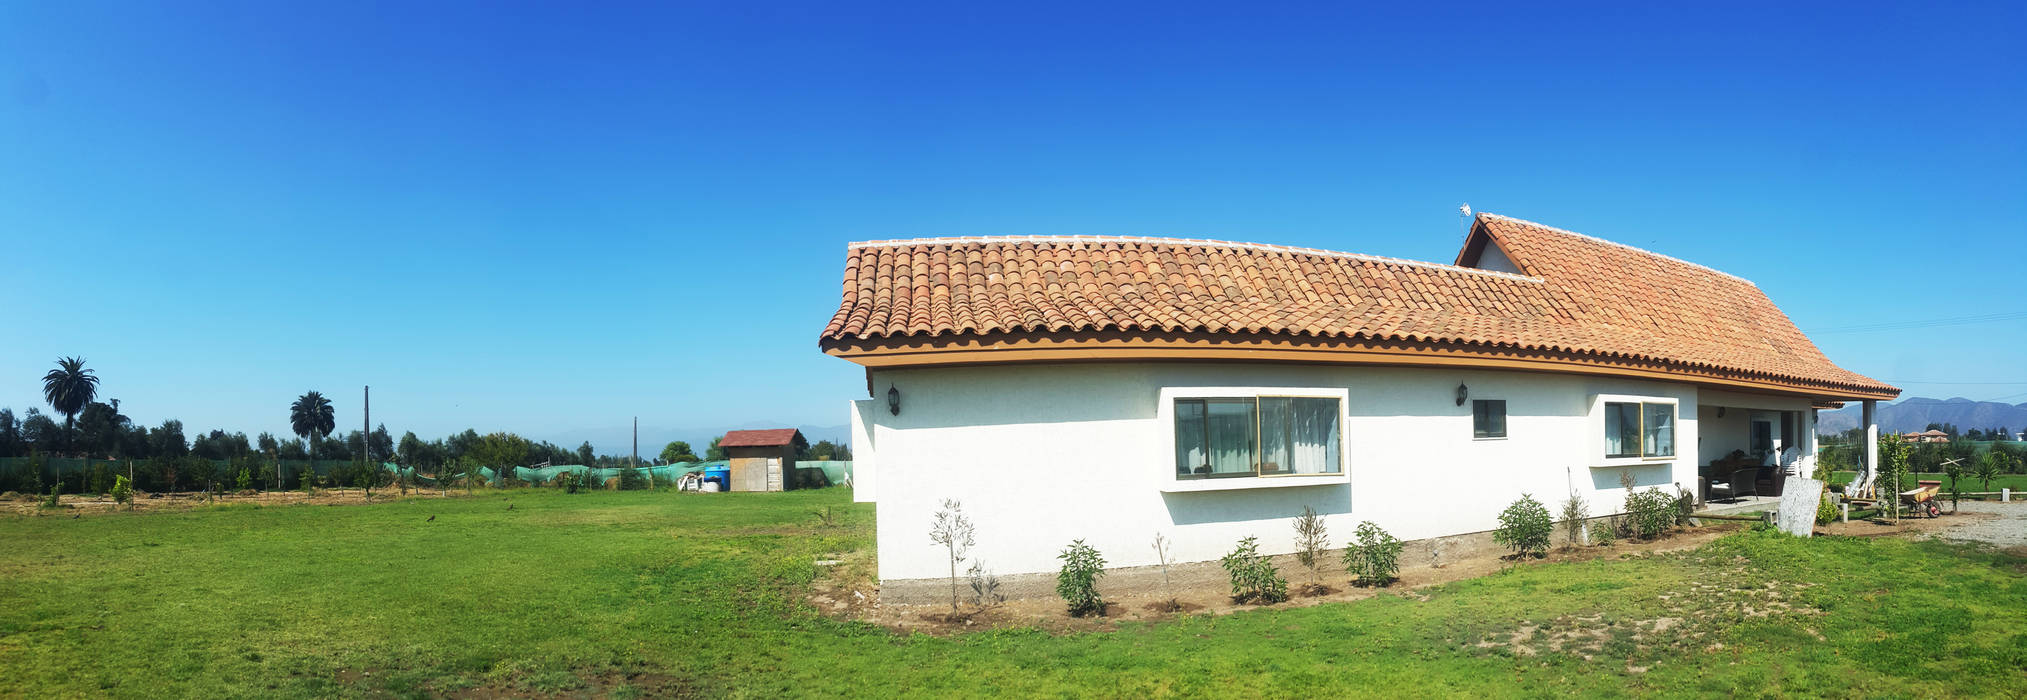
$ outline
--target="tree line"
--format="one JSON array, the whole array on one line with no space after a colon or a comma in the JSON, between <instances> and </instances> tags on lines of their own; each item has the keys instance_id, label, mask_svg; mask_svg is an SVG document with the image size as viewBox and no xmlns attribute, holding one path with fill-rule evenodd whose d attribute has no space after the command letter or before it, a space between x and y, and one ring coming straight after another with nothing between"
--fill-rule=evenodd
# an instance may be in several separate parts
<instances>
[{"instance_id":1,"label":"tree line","mask_svg":"<svg viewBox=\"0 0 2027 700\"><path fill-rule=\"evenodd\" d=\"M64 357L43 378L45 402L61 421L33 406L18 415L10 408L0 408L0 458L12 458L13 468L0 470L0 491L44 492L52 486L67 493L106 492L115 475L129 476L142 491L174 491L186 487L205 489L283 489L303 487L305 481L326 485L375 487L392 478L380 464L389 462L440 478L476 475L480 467L578 464L606 468L643 466L628 455L597 455L588 440L573 449L542 441L532 441L509 432L480 433L473 428L428 441L407 430L397 441L383 422L368 434L356 429L336 435L333 404L317 390L304 393L287 407L292 438L263 432L255 436L218 429L187 434L183 422L171 418L155 426L140 425L122 413L119 399L100 400L100 379L82 358ZM660 464L726 459L715 438L700 460L683 441L670 443L659 456L641 460ZM826 440L813 446L798 442L798 459L850 459L849 449ZM50 470L51 459L86 460L82 470Z\"/></svg>"}]
</instances>

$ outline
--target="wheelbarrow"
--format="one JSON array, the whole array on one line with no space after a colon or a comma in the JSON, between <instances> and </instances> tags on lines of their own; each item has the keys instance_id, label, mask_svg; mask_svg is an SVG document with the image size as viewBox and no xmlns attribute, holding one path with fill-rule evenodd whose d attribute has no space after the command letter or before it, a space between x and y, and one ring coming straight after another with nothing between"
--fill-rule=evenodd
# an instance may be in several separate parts
<instances>
[{"instance_id":1,"label":"wheelbarrow","mask_svg":"<svg viewBox=\"0 0 2027 700\"><path fill-rule=\"evenodd\" d=\"M1917 488L1904 491L1899 494L1900 502L1910 508L1912 512L1934 518L1940 515L1939 495L1941 491L1942 481L1922 480L1917 482Z\"/></svg>"}]
</instances>

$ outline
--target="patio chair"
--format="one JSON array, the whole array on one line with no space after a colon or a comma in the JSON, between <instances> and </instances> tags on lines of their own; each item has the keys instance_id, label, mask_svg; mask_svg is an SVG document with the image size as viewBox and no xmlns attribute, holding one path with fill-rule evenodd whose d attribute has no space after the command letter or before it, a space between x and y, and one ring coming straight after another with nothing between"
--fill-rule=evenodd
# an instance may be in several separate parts
<instances>
[{"instance_id":1,"label":"patio chair","mask_svg":"<svg viewBox=\"0 0 2027 700\"><path fill-rule=\"evenodd\" d=\"M1728 477L1729 493L1729 498L1735 499L1759 494L1758 481L1760 467L1748 467L1734 470Z\"/></svg>"}]
</instances>

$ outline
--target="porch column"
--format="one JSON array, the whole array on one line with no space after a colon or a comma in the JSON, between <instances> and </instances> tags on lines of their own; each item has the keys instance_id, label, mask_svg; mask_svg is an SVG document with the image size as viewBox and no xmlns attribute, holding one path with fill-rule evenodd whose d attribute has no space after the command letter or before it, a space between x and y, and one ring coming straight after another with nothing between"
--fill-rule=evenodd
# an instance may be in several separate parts
<instances>
[{"instance_id":1,"label":"porch column","mask_svg":"<svg viewBox=\"0 0 2027 700\"><path fill-rule=\"evenodd\" d=\"M1870 486L1877 473L1878 461L1878 427L1876 419L1876 400L1867 399L1862 401L1862 422L1865 426L1865 442L1863 448L1863 464L1862 471L1855 483L1865 486Z\"/></svg>"}]
</instances>

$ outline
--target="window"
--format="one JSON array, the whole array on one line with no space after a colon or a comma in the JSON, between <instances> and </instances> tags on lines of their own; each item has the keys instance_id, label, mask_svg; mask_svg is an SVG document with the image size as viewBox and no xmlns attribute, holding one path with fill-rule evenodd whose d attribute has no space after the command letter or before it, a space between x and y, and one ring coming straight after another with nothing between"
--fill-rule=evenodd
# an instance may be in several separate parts
<instances>
[{"instance_id":1,"label":"window","mask_svg":"<svg viewBox=\"0 0 2027 700\"><path fill-rule=\"evenodd\" d=\"M1604 406L1604 429L1606 458L1670 457L1674 455L1674 429L1675 405L1670 403L1606 402Z\"/></svg>"},{"instance_id":2,"label":"window","mask_svg":"<svg viewBox=\"0 0 2027 700\"><path fill-rule=\"evenodd\" d=\"M1329 398L1263 396L1248 398L1179 398L1174 401L1176 474L1178 478L1213 478L1281 475L1342 474L1339 399Z\"/></svg>"},{"instance_id":3,"label":"window","mask_svg":"<svg viewBox=\"0 0 2027 700\"><path fill-rule=\"evenodd\" d=\"M1473 400L1473 437L1477 439L1502 438L1507 437L1506 424L1506 402L1502 400Z\"/></svg>"}]
</instances>

